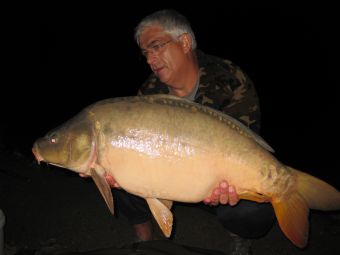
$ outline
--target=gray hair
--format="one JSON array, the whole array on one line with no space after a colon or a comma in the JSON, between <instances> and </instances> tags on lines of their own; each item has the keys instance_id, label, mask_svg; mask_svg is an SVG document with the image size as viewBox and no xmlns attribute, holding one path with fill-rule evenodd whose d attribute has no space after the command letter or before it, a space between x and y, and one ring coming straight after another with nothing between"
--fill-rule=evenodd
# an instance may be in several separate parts
<instances>
[{"instance_id":1,"label":"gray hair","mask_svg":"<svg viewBox=\"0 0 340 255\"><path fill-rule=\"evenodd\" d=\"M137 43L139 46L139 37L142 32L147 28L153 26L159 26L164 29L165 32L169 34L172 38L176 39L184 33L190 34L192 41L192 49L195 50L197 46L197 44L194 33L187 18L178 12L174 10L170 9L164 9L166 10L161 10L153 13L149 15L142 19L135 29L135 33L134 36Z\"/></svg>"}]
</instances>

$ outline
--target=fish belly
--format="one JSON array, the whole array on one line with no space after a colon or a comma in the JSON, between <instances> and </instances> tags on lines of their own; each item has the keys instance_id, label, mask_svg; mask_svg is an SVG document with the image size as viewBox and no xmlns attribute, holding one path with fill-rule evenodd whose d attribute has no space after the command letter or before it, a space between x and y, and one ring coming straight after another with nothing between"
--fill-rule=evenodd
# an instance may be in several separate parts
<instances>
[{"instance_id":1,"label":"fish belly","mask_svg":"<svg viewBox=\"0 0 340 255\"><path fill-rule=\"evenodd\" d=\"M103 164L104 168L115 178L122 188L133 194L146 198L151 197L186 202L197 202L201 201L210 194L212 189L217 185L223 174L223 168L222 161L211 155L197 155L189 157L176 158L156 157L152 157L130 150L112 149L110 154Z\"/></svg>"}]
</instances>

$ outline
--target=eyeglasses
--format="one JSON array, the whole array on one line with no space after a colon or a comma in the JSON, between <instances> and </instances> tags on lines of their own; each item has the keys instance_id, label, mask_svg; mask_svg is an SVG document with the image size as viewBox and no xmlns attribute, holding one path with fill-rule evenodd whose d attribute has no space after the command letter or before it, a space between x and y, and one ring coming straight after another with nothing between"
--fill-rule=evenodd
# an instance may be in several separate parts
<instances>
[{"instance_id":1,"label":"eyeglasses","mask_svg":"<svg viewBox=\"0 0 340 255\"><path fill-rule=\"evenodd\" d=\"M146 49L142 49L141 52L143 56L147 58L150 55L148 54L156 55L160 54L161 50L169 43L173 41L173 39L170 39L169 41L161 43L157 43L151 46Z\"/></svg>"}]
</instances>

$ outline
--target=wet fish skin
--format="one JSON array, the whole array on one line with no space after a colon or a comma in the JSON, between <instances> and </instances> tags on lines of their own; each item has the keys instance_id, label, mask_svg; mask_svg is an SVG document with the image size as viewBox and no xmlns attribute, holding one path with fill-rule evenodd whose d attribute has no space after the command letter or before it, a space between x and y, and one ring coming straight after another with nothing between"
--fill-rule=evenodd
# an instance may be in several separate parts
<instances>
[{"instance_id":1,"label":"wet fish skin","mask_svg":"<svg viewBox=\"0 0 340 255\"><path fill-rule=\"evenodd\" d=\"M122 187L129 192L145 198L156 220L166 236L170 236L172 227L171 201L192 202L202 201L223 178L235 187L240 198L260 202L271 202L273 206L281 228L287 237L298 247L304 247L308 239L308 218L309 208L323 210L340 210L340 193L328 184L316 178L282 164L272 154L272 148L261 138L236 120L213 109L196 104L184 99L166 95L147 96L117 98L100 101L86 108L75 117L36 141L32 149L38 161L44 161L80 173L91 175L104 198L111 212L113 213L113 200L110 188L104 177L106 173L112 175Z\"/></svg>"}]
</instances>

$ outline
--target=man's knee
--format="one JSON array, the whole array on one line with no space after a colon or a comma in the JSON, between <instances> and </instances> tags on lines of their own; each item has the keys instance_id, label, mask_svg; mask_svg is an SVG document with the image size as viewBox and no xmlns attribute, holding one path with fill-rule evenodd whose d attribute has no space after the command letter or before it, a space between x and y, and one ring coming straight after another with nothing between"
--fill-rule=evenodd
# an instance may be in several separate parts
<instances>
[{"instance_id":1,"label":"man's knee","mask_svg":"<svg viewBox=\"0 0 340 255\"><path fill-rule=\"evenodd\" d=\"M123 215L128 218L129 222L134 225L134 224L138 224L143 223L151 219L151 213L147 203L146 203L145 199L139 197L128 193L122 190L114 190L113 193L117 207L118 212L119 212Z\"/></svg>"},{"instance_id":2,"label":"man's knee","mask_svg":"<svg viewBox=\"0 0 340 255\"><path fill-rule=\"evenodd\" d=\"M233 207L229 206L220 206L216 209L217 215L219 219L226 229L236 234L246 238L256 238L262 236L268 232L272 226L274 221L275 217L274 211L270 203L258 203L245 200L241 200L239 204Z\"/></svg>"}]
</instances>

